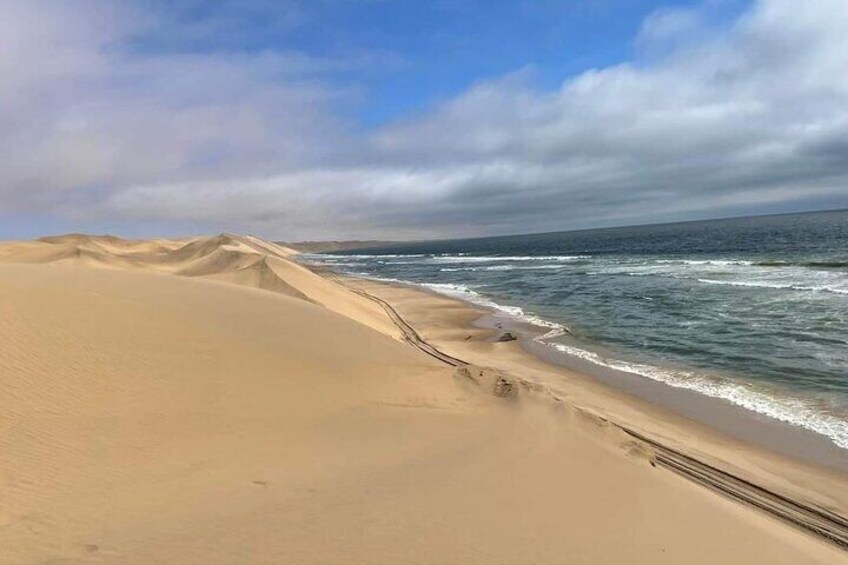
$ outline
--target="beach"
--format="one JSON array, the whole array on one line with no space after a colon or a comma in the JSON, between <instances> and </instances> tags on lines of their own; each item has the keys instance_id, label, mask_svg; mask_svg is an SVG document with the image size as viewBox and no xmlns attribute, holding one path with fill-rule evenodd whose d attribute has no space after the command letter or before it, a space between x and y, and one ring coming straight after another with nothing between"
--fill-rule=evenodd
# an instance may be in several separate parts
<instances>
[{"instance_id":1,"label":"beach","mask_svg":"<svg viewBox=\"0 0 848 565\"><path fill-rule=\"evenodd\" d=\"M847 563L848 478L843 470L803 460L730 435L573 370L549 363L527 351L521 340L496 342L501 330L483 324L485 309L413 288L316 272L298 263L294 250L252 236L224 236L133 241L105 236L74 235L0 244L0 543L3 563L727 563Z\"/></svg>"},{"instance_id":2,"label":"beach","mask_svg":"<svg viewBox=\"0 0 848 565\"><path fill-rule=\"evenodd\" d=\"M848 214L842 210L820 213L798 214L446 241L422 242L361 250L300 255L300 260L359 278L405 284L482 307L492 322L523 336L522 342L540 357L678 410L724 432L818 463L848 468L848 388L844 376L848 361L844 328L848 322L848 278L843 250L848 240Z\"/></svg>"}]
</instances>

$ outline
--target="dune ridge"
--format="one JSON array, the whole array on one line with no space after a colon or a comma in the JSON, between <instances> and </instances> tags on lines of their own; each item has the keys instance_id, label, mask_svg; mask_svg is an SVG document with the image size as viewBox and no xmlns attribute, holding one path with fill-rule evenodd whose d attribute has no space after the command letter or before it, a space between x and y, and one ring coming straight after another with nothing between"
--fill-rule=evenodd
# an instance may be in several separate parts
<instances>
[{"instance_id":1,"label":"dune ridge","mask_svg":"<svg viewBox=\"0 0 848 565\"><path fill-rule=\"evenodd\" d=\"M30 242L11 242L0 244L0 261L19 263L62 264L109 269L134 270L213 280L278 293L319 304L395 338L402 339L402 334L380 307L290 260L298 252L282 245L255 237L223 233L218 235L179 239L128 240L109 235L74 234L43 237Z\"/></svg>"}]
</instances>

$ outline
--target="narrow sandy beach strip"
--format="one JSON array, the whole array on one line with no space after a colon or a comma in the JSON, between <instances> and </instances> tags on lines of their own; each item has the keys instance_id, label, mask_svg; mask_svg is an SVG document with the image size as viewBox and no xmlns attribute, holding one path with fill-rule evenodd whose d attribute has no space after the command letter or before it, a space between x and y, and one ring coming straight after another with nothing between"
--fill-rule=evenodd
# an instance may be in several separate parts
<instances>
[{"instance_id":1,"label":"narrow sandy beach strip","mask_svg":"<svg viewBox=\"0 0 848 565\"><path fill-rule=\"evenodd\" d=\"M486 318L488 314L474 306L407 286L346 277L325 273L363 296L367 296L381 305L404 333L406 341L432 357L452 366L461 366L468 363L465 358L479 358L479 339L483 340L484 358L488 366L504 369L503 373L518 382L519 386L558 402L564 401L569 391L561 385L568 384L585 387L583 401L575 406L616 427L640 442L650 453L651 461L734 500L760 509L844 547L848 547L848 521L845 517L845 476L841 471L788 458L743 442L736 442L696 423L679 417L661 408L621 394L618 389L606 390L587 375L574 373L552 365L539 367L539 359L516 347L516 340L487 339L486 330L480 336L479 325L466 325L469 318ZM620 412L622 402L628 407L642 411L638 418L624 419ZM599 408L587 409L586 398L604 404ZM403 306L404 316L387 298ZM434 321L433 312L441 312L440 320ZM415 328L406 318L415 318ZM459 339L455 334L457 329L463 330ZM529 378L522 378L530 366ZM789 483L784 480L787 475L794 478ZM463 358L446 353L448 349ZM609 394L618 397L610 403Z\"/></svg>"},{"instance_id":2,"label":"narrow sandy beach strip","mask_svg":"<svg viewBox=\"0 0 848 565\"><path fill-rule=\"evenodd\" d=\"M3 563L717 563L848 563L839 546L702 486L658 463L658 452L612 422L711 460L731 460L739 472L754 473L774 489L789 489L804 501L837 511L845 508L845 478L741 447L708 431L575 377L558 390L543 381L551 369L513 344L491 344L485 330L467 330L478 313L456 302L382 285L360 288L387 301L426 344L472 366L459 366L411 344L407 333L381 304L290 261L291 251L250 237L224 236L173 241L136 241L79 236L0 246L0 542Z\"/></svg>"},{"instance_id":3,"label":"narrow sandy beach strip","mask_svg":"<svg viewBox=\"0 0 848 565\"><path fill-rule=\"evenodd\" d=\"M615 387L609 386L588 375L549 363L527 350L520 340L502 342L494 339L500 332L474 323L491 313L477 306L411 286L342 276L328 272L324 274L391 307L409 325L414 327L417 337L450 358L498 368L538 390L617 424L647 438L749 479L765 487L773 487L802 501L845 515L848 508L847 476L837 468L811 464L777 454L770 450L734 439L698 422L682 417L659 405L643 401Z\"/></svg>"}]
</instances>

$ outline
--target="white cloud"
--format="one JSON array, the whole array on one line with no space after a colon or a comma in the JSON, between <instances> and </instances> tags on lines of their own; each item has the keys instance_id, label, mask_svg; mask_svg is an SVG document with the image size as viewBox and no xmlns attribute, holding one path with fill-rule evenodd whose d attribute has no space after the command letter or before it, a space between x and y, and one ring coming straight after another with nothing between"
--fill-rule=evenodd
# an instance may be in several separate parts
<instances>
[{"instance_id":1,"label":"white cloud","mask_svg":"<svg viewBox=\"0 0 848 565\"><path fill-rule=\"evenodd\" d=\"M0 88L5 117L0 122L0 144L4 149L0 171L0 207L51 206L64 198L62 194L94 189L116 191L141 182L168 182L189 178L199 180L246 173L261 174L282 167L311 165L327 152L324 140L341 136L342 124L328 109L336 94L302 75L307 67L326 64L285 53L242 54L229 52L201 54L179 53L145 55L132 50L132 40L156 22L148 15L141 15L108 2L33 2L24 0L3 3L0 58L3 79Z\"/></svg>"},{"instance_id":2,"label":"white cloud","mask_svg":"<svg viewBox=\"0 0 848 565\"><path fill-rule=\"evenodd\" d=\"M527 70L479 84L417 119L395 123L369 134L355 134L331 111L335 93L304 69L334 65L291 53L238 54L228 53L142 55L125 47L156 20L91 2L69 14L66 2L38 6L50 18L34 20L28 11L34 3L4 4L6 27L18 30L11 51L0 48L0 96L12 111L0 118L0 143L4 148L0 170L0 210L50 210L69 215L143 220L204 221L210 226L282 237L420 237L501 233L848 204L848 4L841 0L761 0L735 21L718 28L708 26L698 10L663 10L647 19L637 42L657 46L646 59L586 72L564 82L557 91L539 91ZM88 17L95 11L111 25L94 25Z\"/></svg>"}]
</instances>

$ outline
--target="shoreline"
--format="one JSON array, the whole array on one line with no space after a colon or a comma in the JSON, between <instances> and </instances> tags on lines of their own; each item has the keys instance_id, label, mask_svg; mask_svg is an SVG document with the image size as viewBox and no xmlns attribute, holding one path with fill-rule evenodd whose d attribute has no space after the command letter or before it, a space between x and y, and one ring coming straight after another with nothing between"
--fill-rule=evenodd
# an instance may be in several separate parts
<instances>
[{"instance_id":1,"label":"shoreline","mask_svg":"<svg viewBox=\"0 0 848 565\"><path fill-rule=\"evenodd\" d=\"M376 279L351 275L321 266L317 272L324 270L337 276L403 288L448 300L455 300L479 312L479 316L470 322L470 326L499 331L508 331L518 336L517 342L527 353L549 365L582 375L629 394L643 401L663 407L744 442L751 443L790 457L842 472L848 474L848 450L837 445L831 437L796 424L745 407L719 396L712 396L695 389L674 385L632 372L592 362L553 347L539 340L549 328L530 321L517 318L497 309L432 289L425 285L412 282Z\"/></svg>"},{"instance_id":2,"label":"shoreline","mask_svg":"<svg viewBox=\"0 0 848 565\"><path fill-rule=\"evenodd\" d=\"M416 339L456 362L488 366L518 377L526 388L546 394L559 402L564 401L649 446L653 454L652 464L663 466L703 486L744 504L758 507L776 517L823 536L843 547L848 547L848 498L845 487L846 475L841 461L829 464L804 460L797 454L786 453L754 438L740 438L719 427L702 422L695 418L591 375L557 363L531 351L526 327L522 336L511 342L496 342L495 336L503 330L520 331L520 322L511 327L498 317L499 328L491 320L496 317L479 306L411 285L353 277L320 267L316 272L336 280L359 294L381 303L416 334ZM773 420L767 424L828 440L822 436ZM796 522L799 508L819 525L811 526ZM650 386L674 389L668 385L631 374L631 379L650 382ZM722 401L680 389L681 393L700 397L710 406ZM428 310L451 310L448 316L430 316ZM778 501L777 508L769 503L761 504L763 496ZM830 533L822 533L818 520L824 520ZM743 408L723 403L733 412L743 412ZM742 492L725 486L729 483L743 486ZM573 394L573 388L580 389L581 395Z\"/></svg>"},{"instance_id":3,"label":"shoreline","mask_svg":"<svg viewBox=\"0 0 848 565\"><path fill-rule=\"evenodd\" d=\"M531 340L522 340L522 346L530 353L548 363L585 374L605 384L623 391L643 401L657 405L698 422L743 442L751 443L789 457L823 466L844 473L848 473L848 451L836 445L826 436L742 407L721 398L712 397L690 389L676 387L635 374L604 367L568 355Z\"/></svg>"},{"instance_id":4,"label":"shoreline","mask_svg":"<svg viewBox=\"0 0 848 565\"><path fill-rule=\"evenodd\" d=\"M690 257L616 254L577 255L572 245L554 255L534 255L518 247L461 252L457 246L416 248L429 254L423 255L410 252L384 255L353 254L302 257L305 262L315 261L355 276L405 283L508 315L505 324L530 322L535 333L529 338L561 352L568 368L578 364L573 357L592 363L579 365L578 371L604 377L612 371L660 382L676 389L686 389L818 434L848 453L848 391L840 378L845 354L838 316L844 302L821 286L775 290L770 286L743 289L700 284L712 277L731 283L790 277L796 279L838 276L821 272L816 263L791 262L792 269L764 269L757 260L733 260L733 253ZM825 447L801 450L828 465L840 465L840 454L811 435L791 435Z\"/></svg>"},{"instance_id":5,"label":"shoreline","mask_svg":"<svg viewBox=\"0 0 848 565\"><path fill-rule=\"evenodd\" d=\"M518 342L528 353L550 365L578 373L633 396L642 401L656 405L698 422L741 441L769 449L783 455L848 474L848 451L838 446L827 436L740 406L722 398L706 395L696 390L675 386L634 373L597 364L561 351L535 339L540 334L528 329L527 324L494 314L484 314L472 324L479 327L509 331L519 336Z\"/></svg>"}]
</instances>

